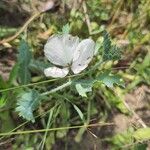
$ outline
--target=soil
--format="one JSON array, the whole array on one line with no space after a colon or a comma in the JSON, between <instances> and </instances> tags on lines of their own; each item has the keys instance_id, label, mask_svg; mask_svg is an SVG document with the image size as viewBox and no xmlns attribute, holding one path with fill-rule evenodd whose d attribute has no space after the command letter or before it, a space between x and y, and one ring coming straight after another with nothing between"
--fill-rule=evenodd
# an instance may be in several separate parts
<instances>
[{"instance_id":1,"label":"soil","mask_svg":"<svg viewBox=\"0 0 150 150\"><path fill-rule=\"evenodd\" d=\"M13 49L6 49L8 50L4 49L4 50L0 50L0 74L4 80L8 80L9 76L10 73L12 69L15 64L16 60L16 51L15 53Z\"/></svg>"}]
</instances>

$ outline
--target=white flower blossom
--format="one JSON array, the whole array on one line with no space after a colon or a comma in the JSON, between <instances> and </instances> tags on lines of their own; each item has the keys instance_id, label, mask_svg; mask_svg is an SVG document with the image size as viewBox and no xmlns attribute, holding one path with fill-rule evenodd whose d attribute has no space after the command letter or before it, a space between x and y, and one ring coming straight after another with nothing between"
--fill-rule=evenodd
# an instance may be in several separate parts
<instances>
[{"instance_id":1,"label":"white flower blossom","mask_svg":"<svg viewBox=\"0 0 150 150\"><path fill-rule=\"evenodd\" d=\"M46 58L53 64L57 66L47 68L44 70L44 74L48 77L64 77L68 74L70 69L71 69L74 74L78 74L79 73L86 68L92 59L94 54L95 48L95 42L91 39L85 39L80 42L78 37L77 36L75 37L69 34L66 34L62 35L54 35L48 39L48 40L44 48L44 51Z\"/></svg>"}]
</instances>

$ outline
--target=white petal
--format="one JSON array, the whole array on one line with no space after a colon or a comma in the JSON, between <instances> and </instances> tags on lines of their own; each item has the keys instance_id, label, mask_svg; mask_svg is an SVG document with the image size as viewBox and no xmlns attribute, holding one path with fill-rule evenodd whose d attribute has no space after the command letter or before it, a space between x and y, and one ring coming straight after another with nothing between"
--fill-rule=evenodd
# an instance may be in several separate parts
<instances>
[{"instance_id":1,"label":"white petal","mask_svg":"<svg viewBox=\"0 0 150 150\"><path fill-rule=\"evenodd\" d=\"M76 64L74 64L71 68L74 74L78 74L79 73L83 70L89 65L87 64L82 65Z\"/></svg>"},{"instance_id":2,"label":"white petal","mask_svg":"<svg viewBox=\"0 0 150 150\"><path fill-rule=\"evenodd\" d=\"M76 74L80 72L86 68L92 59L94 54L95 48L95 42L93 40L89 39L84 39L86 40L81 41L78 46L74 54L73 61L71 68L74 73Z\"/></svg>"},{"instance_id":3,"label":"white petal","mask_svg":"<svg viewBox=\"0 0 150 150\"><path fill-rule=\"evenodd\" d=\"M63 37L64 50L65 56L67 62L70 63L72 62L74 52L76 49L79 43L79 38L78 37L74 37L68 34L65 34Z\"/></svg>"},{"instance_id":4,"label":"white petal","mask_svg":"<svg viewBox=\"0 0 150 150\"><path fill-rule=\"evenodd\" d=\"M74 37L68 34L64 34L66 35L55 35L49 38L49 39L46 44L44 48L44 51L45 55L51 63L62 66L66 66L71 63L71 62L73 58L73 53L75 50L79 42L79 38L78 37Z\"/></svg>"},{"instance_id":5,"label":"white petal","mask_svg":"<svg viewBox=\"0 0 150 150\"><path fill-rule=\"evenodd\" d=\"M61 77L61 78L66 76L68 74L69 70L68 68L63 68L63 69L56 67L50 67L44 70L44 72L45 76L50 77L55 77L53 78Z\"/></svg>"}]
</instances>

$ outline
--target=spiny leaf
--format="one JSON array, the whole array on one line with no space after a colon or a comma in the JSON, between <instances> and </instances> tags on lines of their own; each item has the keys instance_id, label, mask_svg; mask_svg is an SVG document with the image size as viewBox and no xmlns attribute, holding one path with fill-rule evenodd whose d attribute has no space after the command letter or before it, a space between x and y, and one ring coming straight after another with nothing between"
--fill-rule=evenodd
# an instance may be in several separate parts
<instances>
[{"instance_id":1,"label":"spiny leaf","mask_svg":"<svg viewBox=\"0 0 150 150\"><path fill-rule=\"evenodd\" d=\"M19 112L19 115L28 120L34 122L35 120L33 115L33 111L36 109L39 104L40 100L40 96L38 92L34 90L30 90L28 91L23 93L22 92L18 98L17 106L16 111Z\"/></svg>"},{"instance_id":2,"label":"spiny leaf","mask_svg":"<svg viewBox=\"0 0 150 150\"><path fill-rule=\"evenodd\" d=\"M107 87L112 88L113 88L114 85L116 84L116 85L124 87L124 83L120 76L118 75L114 75L109 72L111 71L106 71L102 73L95 79L89 80L80 80L77 82L75 82L75 86L77 91L79 94L80 95L83 97L87 97L86 93L89 92L93 91L92 90L92 87L97 83L102 83L106 85Z\"/></svg>"},{"instance_id":3,"label":"spiny leaf","mask_svg":"<svg viewBox=\"0 0 150 150\"><path fill-rule=\"evenodd\" d=\"M107 31L103 31L103 35L104 41L103 42L104 52L107 51L111 48L111 42L109 34L108 35ZM104 53L104 54L105 54L106 53Z\"/></svg>"},{"instance_id":4,"label":"spiny leaf","mask_svg":"<svg viewBox=\"0 0 150 150\"><path fill-rule=\"evenodd\" d=\"M120 76L118 75L114 75L109 72L111 71L105 71L105 72L99 75L97 79L97 81L99 81L106 85L107 87L112 88L113 88L114 84L116 84L120 86L124 87L124 82L122 81Z\"/></svg>"},{"instance_id":5,"label":"spiny leaf","mask_svg":"<svg viewBox=\"0 0 150 150\"><path fill-rule=\"evenodd\" d=\"M22 84L27 84L29 83L31 79L31 75L28 68L31 58L31 55L32 57L30 50L29 52L29 47L27 43L23 40L20 42L19 50L18 61L20 68L19 66L19 70L18 72L19 78Z\"/></svg>"},{"instance_id":6,"label":"spiny leaf","mask_svg":"<svg viewBox=\"0 0 150 150\"><path fill-rule=\"evenodd\" d=\"M108 35L107 31L104 31L103 34L104 39L103 44L103 49L104 47L103 54L103 59L104 61L113 60L117 60L121 58L121 56L120 49L116 46L111 44L111 42L109 34Z\"/></svg>"}]
</instances>

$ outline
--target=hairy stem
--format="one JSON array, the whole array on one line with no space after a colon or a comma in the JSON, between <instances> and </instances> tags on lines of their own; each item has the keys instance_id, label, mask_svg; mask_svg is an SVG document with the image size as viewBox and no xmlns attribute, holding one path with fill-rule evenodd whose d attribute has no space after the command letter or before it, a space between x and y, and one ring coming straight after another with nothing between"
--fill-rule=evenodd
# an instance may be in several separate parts
<instances>
[{"instance_id":1,"label":"hairy stem","mask_svg":"<svg viewBox=\"0 0 150 150\"><path fill-rule=\"evenodd\" d=\"M45 92L41 94L43 96L48 95L52 93L54 93L69 86L72 84L72 81L69 80L69 81L60 86L57 87L49 91Z\"/></svg>"}]
</instances>

